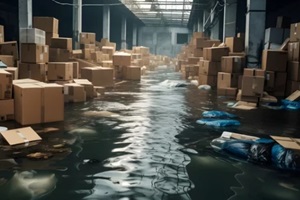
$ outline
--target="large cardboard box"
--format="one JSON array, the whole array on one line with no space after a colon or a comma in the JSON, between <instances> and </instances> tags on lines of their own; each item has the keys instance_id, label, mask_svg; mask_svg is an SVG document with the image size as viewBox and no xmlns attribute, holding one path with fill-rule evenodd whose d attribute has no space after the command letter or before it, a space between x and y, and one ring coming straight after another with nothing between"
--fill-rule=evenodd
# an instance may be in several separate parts
<instances>
[{"instance_id":1,"label":"large cardboard box","mask_svg":"<svg viewBox=\"0 0 300 200\"><path fill-rule=\"evenodd\" d=\"M73 82L83 86L85 90L86 94L87 99L88 98L92 98L94 97L94 93L95 93L94 87L92 83L86 79L74 79Z\"/></svg>"},{"instance_id":2,"label":"large cardboard box","mask_svg":"<svg viewBox=\"0 0 300 200\"><path fill-rule=\"evenodd\" d=\"M125 66L125 79L128 80L140 80L141 78L141 67L137 66Z\"/></svg>"},{"instance_id":3,"label":"large cardboard box","mask_svg":"<svg viewBox=\"0 0 300 200\"><path fill-rule=\"evenodd\" d=\"M109 55L107 54L105 54L100 51L95 51L97 52L92 52L91 55L91 59L95 62L100 64L102 61L106 61L109 60Z\"/></svg>"},{"instance_id":4,"label":"large cardboard box","mask_svg":"<svg viewBox=\"0 0 300 200\"><path fill-rule=\"evenodd\" d=\"M14 99L9 99L7 100L0 100L0 121L14 120Z\"/></svg>"},{"instance_id":5,"label":"large cardboard box","mask_svg":"<svg viewBox=\"0 0 300 200\"><path fill-rule=\"evenodd\" d=\"M286 51L276 50L264 50L263 52L262 65L262 69L266 71L270 71L285 72L287 67L288 57L287 53Z\"/></svg>"},{"instance_id":6,"label":"large cardboard box","mask_svg":"<svg viewBox=\"0 0 300 200\"><path fill-rule=\"evenodd\" d=\"M300 40L300 23L293 23L295 24L291 24L290 31L290 40L291 42L295 42Z\"/></svg>"},{"instance_id":7,"label":"large cardboard box","mask_svg":"<svg viewBox=\"0 0 300 200\"><path fill-rule=\"evenodd\" d=\"M228 48L229 46L230 52L243 52L245 50L245 46L244 41L242 38L232 37L228 37L225 39L225 43Z\"/></svg>"},{"instance_id":8,"label":"large cardboard box","mask_svg":"<svg viewBox=\"0 0 300 200\"><path fill-rule=\"evenodd\" d=\"M23 43L22 45L21 43L21 53L22 51L21 58L21 62L32 63L45 63L49 62L49 47L46 45L28 44Z\"/></svg>"},{"instance_id":9,"label":"large cardboard box","mask_svg":"<svg viewBox=\"0 0 300 200\"><path fill-rule=\"evenodd\" d=\"M41 45L46 45L46 36L45 31L35 28L20 28L20 43L31 43Z\"/></svg>"},{"instance_id":10,"label":"large cardboard box","mask_svg":"<svg viewBox=\"0 0 300 200\"><path fill-rule=\"evenodd\" d=\"M246 64L246 61L244 57L236 56L224 56L223 58L222 56L221 66L221 70L222 72L231 73L242 73L244 68Z\"/></svg>"},{"instance_id":11,"label":"large cardboard box","mask_svg":"<svg viewBox=\"0 0 300 200\"><path fill-rule=\"evenodd\" d=\"M243 76L242 87L242 96L262 96L264 91L264 86L265 78L261 76Z\"/></svg>"},{"instance_id":12,"label":"large cardboard box","mask_svg":"<svg viewBox=\"0 0 300 200\"><path fill-rule=\"evenodd\" d=\"M288 64L287 72L287 76L288 80L295 81L300 81L300 67L299 62L291 61Z\"/></svg>"},{"instance_id":13,"label":"large cardboard box","mask_svg":"<svg viewBox=\"0 0 300 200\"><path fill-rule=\"evenodd\" d=\"M285 96L286 88L287 77L287 73L285 72L276 72L275 75L275 81L274 88L271 92L270 90L270 95L277 96L277 97L281 97Z\"/></svg>"},{"instance_id":14,"label":"large cardboard box","mask_svg":"<svg viewBox=\"0 0 300 200\"><path fill-rule=\"evenodd\" d=\"M24 63L20 63L19 66L19 78L22 79L28 78L43 82L46 82L47 80L46 74L47 72L47 64L36 64Z\"/></svg>"},{"instance_id":15,"label":"large cardboard box","mask_svg":"<svg viewBox=\"0 0 300 200\"><path fill-rule=\"evenodd\" d=\"M43 30L48 33L53 33L58 34L59 24L59 20L55 18L51 17L33 17L33 27L36 28Z\"/></svg>"},{"instance_id":16,"label":"large cardboard box","mask_svg":"<svg viewBox=\"0 0 300 200\"><path fill-rule=\"evenodd\" d=\"M224 56L228 56L229 52L229 48L225 47L212 47L210 48L204 48L203 51L203 59L206 60L216 62L221 62L221 58Z\"/></svg>"},{"instance_id":17,"label":"large cardboard box","mask_svg":"<svg viewBox=\"0 0 300 200\"><path fill-rule=\"evenodd\" d=\"M277 72L270 71L266 71L265 74L265 89L268 93L268 91L273 91L275 87L275 73Z\"/></svg>"},{"instance_id":18,"label":"large cardboard box","mask_svg":"<svg viewBox=\"0 0 300 200\"><path fill-rule=\"evenodd\" d=\"M109 55L109 59L112 60L112 57L115 52L114 48L109 46L104 46L102 47L102 51L104 54L108 54Z\"/></svg>"},{"instance_id":19,"label":"large cardboard box","mask_svg":"<svg viewBox=\"0 0 300 200\"><path fill-rule=\"evenodd\" d=\"M94 67L88 67L81 69L81 78L86 79L93 83L94 86L98 86L111 87L114 85L114 71L112 68Z\"/></svg>"},{"instance_id":20,"label":"large cardboard box","mask_svg":"<svg viewBox=\"0 0 300 200\"><path fill-rule=\"evenodd\" d=\"M245 68L244 71L244 76L260 76L264 77L265 75L265 70L258 69L252 68Z\"/></svg>"},{"instance_id":21,"label":"large cardboard box","mask_svg":"<svg viewBox=\"0 0 300 200\"><path fill-rule=\"evenodd\" d=\"M199 86L200 85L210 85L212 87L216 87L217 85L217 76L210 76L199 74L198 79Z\"/></svg>"},{"instance_id":22,"label":"large cardboard box","mask_svg":"<svg viewBox=\"0 0 300 200\"><path fill-rule=\"evenodd\" d=\"M85 87L81 85L76 83L67 83L69 84L65 84L64 87L65 102L75 102L73 103L81 102L85 102L86 100L86 93L84 88Z\"/></svg>"},{"instance_id":23,"label":"large cardboard box","mask_svg":"<svg viewBox=\"0 0 300 200\"><path fill-rule=\"evenodd\" d=\"M95 33L91 33L84 32L80 33L80 44L95 44L96 42L96 35Z\"/></svg>"},{"instance_id":24,"label":"large cardboard box","mask_svg":"<svg viewBox=\"0 0 300 200\"><path fill-rule=\"evenodd\" d=\"M3 36L5 36L4 31L4 26L0 25L0 43L4 42L5 41L5 37Z\"/></svg>"},{"instance_id":25,"label":"large cardboard box","mask_svg":"<svg viewBox=\"0 0 300 200\"><path fill-rule=\"evenodd\" d=\"M73 77L74 79L78 79L79 77L79 62L72 62L73 64Z\"/></svg>"},{"instance_id":26,"label":"large cardboard box","mask_svg":"<svg viewBox=\"0 0 300 200\"><path fill-rule=\"evenodd\" d=\"M61 37L57 38L52 38L51 41L51 48L64 49L68 49L66 50L72 51L72 38L66 38Z\"/></svg>"},{"instance_id":27,"label":"large cardboard box","mask_svg":"<svg viewBox=\"0 0 300 200\"><path fill-rule=\"evenodd\" d=\"M18 45L16 41L12 41L10 42L6 42L0 43L0 55L10 55L14 56L14 59L15 61L19 59L18 49Z\"/></svg>"},{"instance_id":28,"label":"large cardboard box","mask_svg":"<svg viewBox=\"0 0 300 200\"><path fill-rule=\"evenodd\" d=\"M233 74L221 72L219 72L218 75L218 82L217 84L218 88L225 88L238 87L239 75L240 74Z\"/></svg>"},{"instance_id":29,"label":"large cardboard box","mask_svg":"<svg viewBox=\"0 0 300 200\"><path fill-rule=\"evenodd\" d=\"M19 72L17 71L19 71L17 67L8 67L4 69L6 71L12 74L12 76L13 80L17 80L19 78L18 74Z\"/></svg>"},{"instance_id":30,"label":"large cardboard box","mask_svg":"<svg viewBox=\"0 0 300 200\"><path fill-rule=\"evenodd\" d=\"M46 32L46 46L47 44L50 48L51 44L52 38L59 38L59 34L55 33L51 33L50 31L50 33Z\"/></svg>"},{"instance_id":31,"label":"large cardboard box","mask_svg":"<svg viewBox=\"0 0 300 200\"><path fill-rule=\"evenodd\" d=\"M199 74L201 74L211 76L217 76L218 72L219 72L221 67L221 63L219 62L213 62L204 60L200 60L202 61L199 61Z\"/></svg>"},{"instance_id":32,"label":"large cardboard box","mask_svg":"<svg viewBox=\"0 0 300 200\"><path fill-rule=\"evenodd\" d=\"M120 52L116 53L113 56L113 65L116 66L130 66L131 64L131 54Z\"/></svg>"},{"instance_id":33,"label":"large cardboard box","mask_svg":"<svg viewBox=\"0 0 300 200\"><path fill-rule=\"evenodd\" d=\"M11 99L12 97L12 82L13 78L12 74L4 70L0 70L0 100Z\"/></svg>"},{"instance_id":34,"label":"large cardboard box","mask_svg":"<svg viewBox=\"0 0 300 200\"><path fill-rule=\"evenodd\" d=\"M207 40L207 38L196 38L196 47L197 49L201 49L215 46L219 46L221 44L220 40Z\"/></svg>"},{"instance_id":35,"label":"large cardboard box","mask_svg":"<svg viewBox=\"0 0 300 200\"><path fill-rule=\"evenodd\" d=\"M71 62L49 62L48 65L48 76L47 76L49 81L72 80L73 78L73 63Z\"/></svg>"},{"instance_id":36,"label":"large cardboard box","mask_svg":"<svg viewBox=\"0 0 300 200\"><path fill-rule=\"evenodd\" d=\"M194 49L193 56L196 57L203 57L203 49Z\"/></svg>"},{"instance_id":37,"label":"large cardboard box","mask_svg":"<svg viewBox=\"0 0 300 200\"><path fill-rule=\"evenodd\" d=\"M237 94L238 89L236 88L218 88L217 90L217 94L220 96L224 96L233 97L235 98Z\"/></svg>"},{"instance_id":38,"label":"large cardboard box","mask_svg":"<svg viewBox=\"0 0 300 200\"><path fill-rule=\"evenodd\" d=\"M50 62L67 62L69 61L71 56L71 52L70 51L66 49L50 48L49 61Z\"/></svg>"},{"instance_id":39,"label":"large cardboard box","mask_svg":"<svg viewBox=\"0 0 300 200\"><path fill-rule=\"evenodd\" d=\"M0 55L0 61L1 61L9 67L14 67L15 65L15 61L13 56L9 55Z\"/></svg>"}]
</instances>

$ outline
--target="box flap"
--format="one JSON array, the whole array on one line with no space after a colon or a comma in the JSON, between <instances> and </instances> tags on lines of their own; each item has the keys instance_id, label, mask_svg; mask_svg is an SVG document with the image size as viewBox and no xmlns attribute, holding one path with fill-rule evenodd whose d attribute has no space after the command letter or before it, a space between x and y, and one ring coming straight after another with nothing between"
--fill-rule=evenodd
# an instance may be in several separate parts
<instances>
[{"instance_id":1,"label":"box flap","mask_svg":"<svg viewBox=\"0 0 300 200\"><path fill-rule=\"evenodd\" d=\"M224 131L221 136L223 138L233 139L248 140L255 140L259 139L258 137L246 135L237 133L230 132Z\"/></svg>"},{"instance_id":2,"label":"box flap","mask_svg":"<svg viewBox=\"0 0 300 200\"><path fill-rule=\"evenodd\" d=\"M256 103L246 102L242 101L238 101L237 103L232 106L232 108L243 110L252 110L257 108Z\"/></svg>"},{"instance_id":3,"label":"box flap","mask_svg":"<svg viewBox=\"0 0 300 200\"><path fill-rule=\"evenodd\" d=\"M300 97L300 91L298 90L296 91L288 97L287 96L286 100L294 101L299 99Z\"/></svg>"},{"instance_id":4,"label":"box flap","mask_svg":"<svg viewBox=\"0 0 300 200\"><path fill-rule=\"evenodd\" d=\"M300 150L300 139L298 138L285 137L275 136L269 136L282 146L287 149Z\"/></svg>"},{"instance_id":5,"label":"box flap","mask_svg":"<svg viewBox=\"0 0 300 200\"><path fill-rule=\"evenodd\" d=\"M28 144L29 142L42 140L40 136L30 127L26 127L26 128L15 129L1 132L1 133L4 138L9 144L10 145L24 144Z\"/></svg>"}]
</instances>

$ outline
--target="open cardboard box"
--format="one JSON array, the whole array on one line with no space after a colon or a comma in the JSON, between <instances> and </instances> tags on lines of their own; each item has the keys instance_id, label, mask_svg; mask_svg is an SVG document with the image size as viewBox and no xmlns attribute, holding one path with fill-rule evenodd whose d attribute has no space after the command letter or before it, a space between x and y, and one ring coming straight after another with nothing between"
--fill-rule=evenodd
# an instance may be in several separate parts
<instances>
[{"instance_id":1,"label":"open cardboard box","mask_svg":"<svg viewBox=\"0 0 300 200\"><path fill-rule=\"evenodd\" d=\"M10 130L0 132L3 137L9 144L9 145L28 144L31 142L35 141L39 141L43 139L30 127L24 127L26 128L22 128Z\"/></svg>"}]
</instances>

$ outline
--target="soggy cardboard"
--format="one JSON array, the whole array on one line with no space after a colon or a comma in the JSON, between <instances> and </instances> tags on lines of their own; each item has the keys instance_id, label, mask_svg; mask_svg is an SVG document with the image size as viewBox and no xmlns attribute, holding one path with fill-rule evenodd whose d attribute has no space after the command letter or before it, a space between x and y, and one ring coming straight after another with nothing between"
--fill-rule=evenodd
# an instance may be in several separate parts
<instances>
[{"instance_id":1,"label":"soggy cardboard","mask_svg":"<svg viewBox=\"0 0 300 200\"><path fill-rule=\"evenodd\" d=\"M287 149L300 150L300 139L298 138L285 137L275 136L271 136L273 135L269 136L282 146Z\"/></svg>"},{"instance_id":2,"label":"soggy cardboard","mask_svg":"<svg viewBox=\"0 0 300 200\"><path fill-rule=\"evenodd\" d=\"M287 100L291 101L295 101L299 99L300 97L300 90L296 90L298 91L293 92L291 95L286 98Z\"/></svg>"},{"instance_id":3,"label":"soggy cardboard","mask_svg":"<svg viewBox=\"0 0 300 200\"><path fill-rule=\"evenodd\" d=\"M238 89L236 88L219 88L217 89L217 93L220 97L221 96L236 97Z\"/></svg>"},{"instance_id":4,"label":"soggy cardboard","mask_svg":"<svg viewBox=\"0 0 300 200\"><path fill-rule=\"evenodd\" d=\"M246 140L250 140L254 141L260 138L258 138L258 137L246 135L237 133L224 131L221 136L223 138L231 139L234 138L232 139Z\"/></svg>"},{"instance_id":5,"label":"soggy cardboard","mask_svg":"<svg viewBox=\"0 0 300 200\"><path fill-rule=\"evenodd\" d=\"M43 139L30 127L25 127L27 128L22 128L5 131L1 132L1 134L4 138L9 144L10 145L27 144L34 141L39 141Z\"/></svg>"},{"instance_id":6,"label":"soggy cardboard","mask_svg":"<svg viewBox=\"0 0 300 200\"><path fill-rule=\"evenodd\" d=\"M74 79L73 82L83 86L85 90L86 94L86 97L89 98L93 98L94 96L94 87L92 83L86 79Z\"/></svg>"},{"instance_id":7,"label":"soggy cardboard","mask_svg":"<svg viewBox=\"0 0 300 200\"><path fill-rule=\"evenodd\" d=\"M263 94L264 90L264 87L265 79L266 78L257 76L255 77L245 76L243 77L242 86L242 96L261 96Z\"/></svg>"},{"instance_id":8,"label":"soggy cardboard","mask_svg":"<svg viewBox=\"0 0 300 200\"><path fill-rule=\"evenodd\" d=\"M210 76L199 74L198 79L199 86L200 85L210 85L212 87L216 87L217 85L217 76Z\"/></svg>"},{"instance_id":9,"label":"soggy cardboard","mask_svg":"<svg viewBox=\"0 0 300 200\"><path fill-rule=\"evenodd\" d=\"M239 101L233 106L232 107L232 108L242 110L252 110L257 108L257 103L248 102L244 101Z\"/></svg>"},{"instance_id":10,"label":"soggy cardboard","mask_svg":"<svg viewBox=\"0 0 300 200\"><path fill-rule=\"evenodd\" d=\"M86 79L93 83L94 86L98 86L111 87L114 85L114 71L112 68L94 67L88 67L81 69L81 78Z\"/></svg>"},{"instance_id":11,"label":"soggy cardboard","mask_svg":"<svg viewBox=\"0 0 300 200\"><path fill-rule=\"evenodd\" d=\"M12 87L13 75L10 73L4 70L0 70L0 100L9 99L13 98L12 97Z\"/></svg>"},{"instance_id":12,"label":"soggy cardboard","mask_svg":"<svg viewBox=\"0 0 300 200\"><path fill-rule=\"evenodd\" d=\"M65 102L75 102L73 103L81 102L85 102L86 100L86 93L84 88L85 87L81 85L76 83L67 83L69 84L65 84L64 87Z\"/></svg>"}]
</instances>

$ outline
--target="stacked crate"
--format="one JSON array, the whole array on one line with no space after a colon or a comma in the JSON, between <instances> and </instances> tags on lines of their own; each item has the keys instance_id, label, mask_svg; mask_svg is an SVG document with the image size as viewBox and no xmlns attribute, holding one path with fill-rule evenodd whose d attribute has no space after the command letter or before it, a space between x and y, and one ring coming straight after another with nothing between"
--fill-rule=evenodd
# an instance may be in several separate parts
<instances>
[{"instance_id":1,"label":"stacked crate","mask_svg":"<svg viewBox=\"0 0 300 200\"><path fill-rule=\"evenodd\" d=\"M45 31L46 35L46 45L51 46L51 39L54 38L58 38L59 36L59 20L55 18L51 17L34 17L33 20L33 27L36 28L40 29L44 31Z\"/></svg>"},{"instance_id":2,"label":"stacked crate","mask_svg":"<svg viewBox=\"0 0 300 200\"><path fill-rule=\"evenodd\" d=\"M132 65L131 61L132 59L132 55L128 53L120 52L116 52L113 56L114 75L115 79L119 79L130 80L134 79L139 80L141 75L140 74L140 66L134 67L136 68L131 67ZM132 74L137 74L139 73L138 77L134 77L130 75ZM139 71L136 73L130 72L134 70L135 70Z\"/></svg>"},{"instance_id":3,"label":"stacked crate","mask_svg":"<svg viewBox=\"0 0 300 200\"><path fill-rule=\"evenodd\" d=\"M181 65L181 71L184 78L187 79L189 78L194 79L196 77L198 77L199 71L199 62L201 58L199 57L190 57L187 59L187 63L185 65Z\"/></svg>"},{"instance_id":4,"label":"stacked crate","mask_svg":"<svg viewBox=\"0 0 300 200\"><path fill-rule=\"evenodd\" d=\"M245 45L244 36L241 32L240 34L239 32L238 37L228 37L225 39L225 43L227 47L228 47L230 51L229 55L232 56L245 56L244 49L245 51Z\"/></svg>"},{"instance_id":5,"label":"stacked crate","mask_svg":"<svg viewBox=\"0 0 300 200\"><path fill-rule=\"evenodd\" d=\"M94 33L83 32L81 33L80 34L80 48L82 49L83 55L83 59L88 60L92 60L92 52L93 54L96 50L96 34Z\"/></svg>"}]
</instances>

